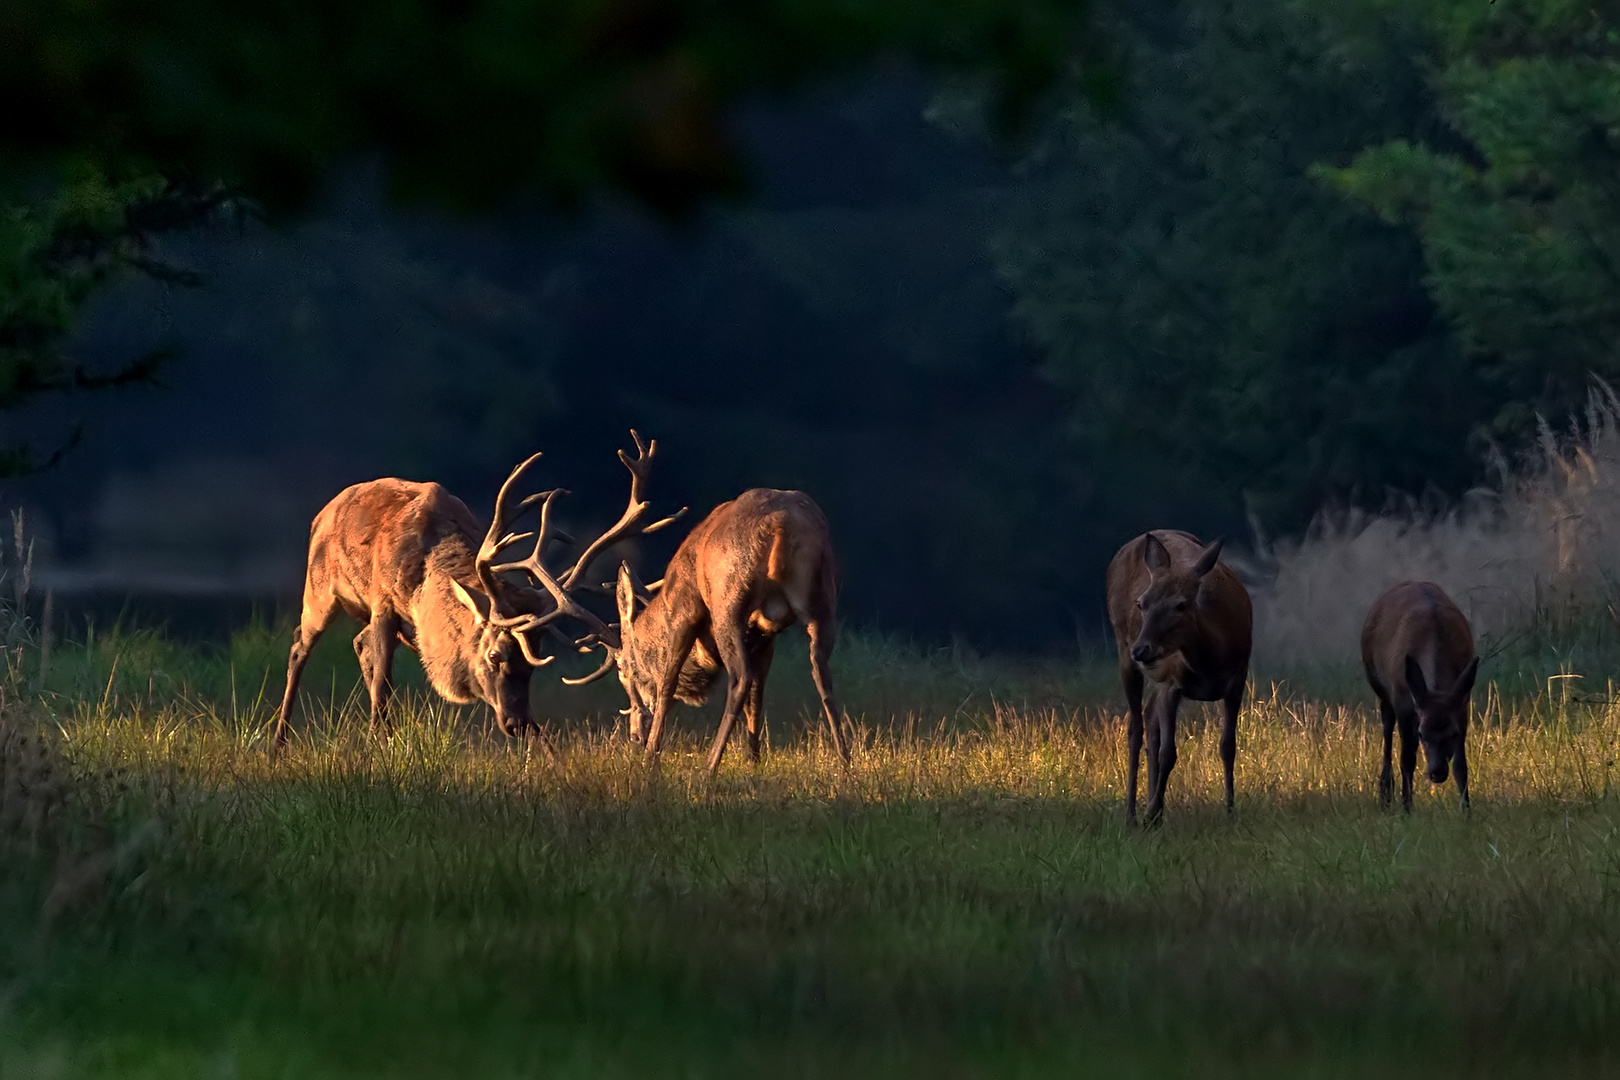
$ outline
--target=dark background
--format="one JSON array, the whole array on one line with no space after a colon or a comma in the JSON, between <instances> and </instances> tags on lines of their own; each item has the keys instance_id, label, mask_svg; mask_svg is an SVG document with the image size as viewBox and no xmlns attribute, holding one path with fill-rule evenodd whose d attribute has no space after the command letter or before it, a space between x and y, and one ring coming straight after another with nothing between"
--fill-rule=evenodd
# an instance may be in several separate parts
<instances>
[{"instance_id":1,"label":"dark background","mask_svg":"<svg viewBox=\"0 0 1620 1080\"><path fill-rule=\"evenodd\" d=\"M694 517L751 485L807 489L829 513L844 566L844 617L930 638L958 632L989 644L1034 646L1095 628L1103 551L1149 518L1079 524L1093 485L1084 463L1060 451L1065 392L1039 377L1038 358L1008 317L1009 298L984 248L1006 165L924 119L930 86L898 69L738 114L756 185L751 207L713 209L673 226L629 205L599 205L578 219L527 216L478 223L387 209L371 169L352 165L308 220L282 232L253 223L168 242L168 255L202 271L207 283L194 290L135 280L94 301L77 348L93 360L172 340L182 347L159 387L62 407L85 420L86 442L47 474L15 485L51 546L50 565L114 590L296 594L309 518L343 485L384 474L441 481L484 517L506 469L535 448L547 453L536 480L571 488L563 515L604 524L623 506L626 476L612 455L633 426L661 441L654 493L663 508L691 504ZM689 521L645 553L653 574ZM1013 597L1000 592L1012 567L1036 573Z\"/></svg>"},{"instance_id":2,"label":"dark background","mask_svg":"<svg viewBox=\"0 0 1620 1080\"><path fill-rule=\"evenodd\" d=\"M1490 478L1489 456L1533 441L1538 411L1557 419L1584 400L1590 375L1618 367L1611 269L1620 256L1614 147L1593 138L1578 84L1471 88L1458 76L1507 55L1560 54L1559 32L1602 52L1589 27L1535 21L1533 12L1446 39L1398 4L1349 22L1285 1L1207 5L1159 0L1092 20L1117 57L1119 92L1112 103L1069 83L1050 90L1017 140L993 139L982 92L893 60L775 93L746 95L724 115L747 175L741 198L704 200L683 220L603 192L569 208L455 215L386 197L383 166L360 156L335 167L309 212L167 235L162 255L201 274L194 289L131 274L92 298L69 352L102 366L167 342L180 347L157 387L60 399L7 415L7 434L50 438L82 421L86 439L55 468L9 486L40 541L41 580L66 595L138 596L155 612L176 595L232 612L296 598L308 520L343 485L385 474L442 481L483 517L506 470L535 449L548 454L536 482L570 487L563 524L586 529L618 514L626 484L613 455L632 425L661 441L654 499L701 513L750 486L802 487L827 510L844 567L843 618L932 642L956 637L986 648L1057 651L1102 630L1102 570L1118 545L1148 527L1179 527L1234 542L1303 531L1320 511L1416 496L1437 505ZM655 575L685 525L647 542L640 559ZM1468 103L1511 92L1526 96L1474 117ZM1520 114L1540 121L1505 135L1488 124Z\"/></svg>"}]
</instances>

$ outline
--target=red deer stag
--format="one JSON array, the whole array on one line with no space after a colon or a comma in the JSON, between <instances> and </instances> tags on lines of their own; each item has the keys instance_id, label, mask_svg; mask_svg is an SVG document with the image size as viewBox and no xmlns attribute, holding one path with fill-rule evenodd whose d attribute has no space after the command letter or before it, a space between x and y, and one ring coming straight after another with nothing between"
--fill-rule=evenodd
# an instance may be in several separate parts
<instances>
[{"instance_id":1,"label":"red deer stag","mask_svg":"<svg viewBox=\"0 0 1620 1080\"><path fill-rule=\"evenodd\" d=\"M1220 745L1226 810L1232 811L1237 720L1244 698L1252 640L1252 608L1248 593L1236 574L1218 561L1223 541L1217 540L1206 547L1196 537L1181 531L1147 532L1124 545L1113 558L1107 572L1107 605L1118 651L1119 667L1129 709L1126 824L1136 822L1137 771L1144 735L1143 691L1146 680L1156 684L1149 699L1150 721L1146 724L1148 793L1145 822L1155 825L1161 818L1168 779L1177 759L1176 720L1181 700L1221 701L1225 711Z\"/></svg>"},{"instance_id":2,"label":"red deer stag","mask_svg":"<svg viewBox=\"0 0 1620 1080\"><path fill-rule=\"evenodd\" d=\"M631 738L639 740L646 725L646 754L655 760L660 752L667 713L673 699L702 705L722 669L729 679L724 711L706 763L711 774L718 768L739 712L745 718L750 762L759 758L764 686L773 657L776 634L802 620L808 632L811 669L837 753L847 764L849 755L828 663L835 639L836 571L826 519L817 505L803 492L755 488L716 508L682 541L656 591L638 614L634 609L643 591L626 565L621 565L617 585L618 643L598 637L609 655L595 674L567 682L574 686L601 677L614 663L628 696Z\"/></svg>"},{"instance_id":3,"label":"red deer stag","mask_svg":"<svg viewBox=\"0 0 1620 1080\"><path fill-rule=\"evenodd\" d=\"M1379 804L1388 807L1392 796L1392 745L1394 728L1399 724L1401 740L1402 804L1410 812L1417 742L1423 743L1430 782L1442 785L1448 777L1448 762L1454 774L1463 810L1469 807L1466 743L1471 696L1479 666L1469 622L1438 584L1408 581L1393 586L1380 596L1369 612L1360 641L1365 674L1378 700L1384 731L1383 764L1379 782Z\"/></svg>"},{"instance_id":4,"label":"red deer stag","mask_svg":"<svg viewBox=\"0 0 1620 1080\"><path fill-rule=\"evenodd\" d=\"M353 642L370 695L372 729L387 729L393 654L400 642L418 652L430 685L443 697L458 704L481 700L493 708L499 730L513 737L540 731L530 714L528 690L533 668L552 660L537 651L537 636L565 615L600 626L541 565L541 549L549 538L549 512L559 489L530 496L514 507L511 496L518 480L541 455L535 454L512 470L497 495L494 519L480 542L478 525L466 505L439 485L388 478L350 486L329 502L312 523L301 619L291 648L285 694L274 725L274 745L285 743L301 676L313 646L341 610L365 624ZM632 475L631 506L646 509L641 497L656 449L632 431L639 457L618 454ZM580 562L584 563L629 534L640 515L630 513L590 544ZM541 505L541 525L535 533L509 533L510 522L536 503ZM520 562L496 563L501 550L534 536L534 553ZM501 575L522 570L544 589L514 584Z\"/></svg>"}]
</instances>

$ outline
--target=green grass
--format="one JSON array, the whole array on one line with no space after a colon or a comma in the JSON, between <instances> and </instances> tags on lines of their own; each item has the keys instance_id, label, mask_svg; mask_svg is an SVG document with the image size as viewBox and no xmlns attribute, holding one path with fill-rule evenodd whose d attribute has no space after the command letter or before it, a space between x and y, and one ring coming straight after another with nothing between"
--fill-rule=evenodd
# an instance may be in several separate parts
<instances>
[{"instance_id":1,"label":"green grass","mask_svg":"<svg viewBox=\"0 0 1620 1080\"><path fill-rule=\"evenodd\" d=\"M713 715L689 712L657 773L606 732L614 696L536 695L562 735L558 762L507 745L478 711L449 709L407 690L399 733L385 745L367 738L343 634L323 653L330 674L289 754L267 758L261 728L280 686L283 638L259 628L210 655L137 633L57 650L44 686L8 690L8 739L0 739L0 914L5 920L0 1072L4 1077L1029 1076L1605 1075L1620 1059L1620 802L1612 793L1620 708L1579 698L1562 679L1536 697L1481 695L1472 746L1475 810L1469 818L1424 780L1411 817L1376 809L1377 734L1364 706L1266 693L1243 714L1236 816L1221 812L1213 729L1204 709L1190 708L1164 829L1134 834L1121 827L1124 747L1107 665L1015 665L847 636L835 661L862 738L846 773L806 721L808 681L796 648L779 649L769 756L755 769L734 753L712 783L700 770ZM47 747L18 748L33 723L55 731Z\"/></svg>"}]
</instances>

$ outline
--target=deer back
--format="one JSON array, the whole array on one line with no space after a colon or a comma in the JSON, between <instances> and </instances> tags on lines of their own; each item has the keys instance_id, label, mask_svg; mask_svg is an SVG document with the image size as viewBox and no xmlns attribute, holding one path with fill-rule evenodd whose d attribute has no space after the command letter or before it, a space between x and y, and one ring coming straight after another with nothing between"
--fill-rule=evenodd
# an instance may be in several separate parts
<instances>
[{"instance_id":1,"label":"deer back","mask_svg":"<svg viewBox=\"0 0 1620 1080\"><path fill-rule=\"evenodd\" d=\"M332 499L312 524L304 604L321 606L329 595L351 616L365 623L384 613L399 618L403 639L417 651L430 684L448 700L465 703L479 698L495 705L499 719L522 714L517 685L505 685L515 676L497 677L497 672L510 669L526 680L528 670L518 668L514 657L463 598L484 597L474 561L481 529L466 504L439 485L386 478L351 486ZM531 588L511 587L501 599L512 609L543 613L551 605Z\"/></svg>"},{"instance_id":2,"label":"deer back","mask_svg":"<svg viewBox=\"0 0 1620 1080\"><path fill-rule=\"evenodd\" d=\"M1430 581L1405 581L1392 586L1377 599L1368 614L1361 637L1362 659L1369 681L1400 714L1413 710L1414 701L1406 660L1410 656L1416 663L1427 689L1443 695L1454 687L1476 660L1475 644L1468 620L1443 589Z\"/></svg>"},{"instance_id":3,"label":"deer back","mask_svg":"<svg viewBox=\"0 0 1620 1080\"><path fill-rule=\"evenodd\" d=\"M707 625L714 619L741 617L758 631L773 635L799 619L832 617L835 612L837 576L826 519L815 502L802 492L754 488L714 509L683 540L667 567L662 588L634 620L629 646L637 654L633 664L640 671L652 671L675 661L671 641L680 626ZM702 701L721 669L704 633L682 661L678 696L692 704Z\"/></svg>"},{"instance_id":4,"label":"deer back","mask_svg":"<svg viewBox=\"0 0 1620 1080\"><path fill-rule=\"evenodd\" d=\"M333 594L350 614L362 619L388 608L409 619L424 581L430 556L436 559L445 571L469 583L475 583L472 556L480 529L466 505L439 485L389 478L353 485L335 496L312 522L306 585Z\"/></svg>"}]
</instances>

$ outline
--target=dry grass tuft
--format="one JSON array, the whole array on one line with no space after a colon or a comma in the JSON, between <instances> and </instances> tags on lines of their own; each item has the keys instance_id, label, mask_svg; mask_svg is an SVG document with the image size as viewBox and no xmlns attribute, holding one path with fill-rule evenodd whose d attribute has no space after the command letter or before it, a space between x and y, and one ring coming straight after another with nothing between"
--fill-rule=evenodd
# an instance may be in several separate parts
<instances>
[{"instance_id":1,"label":"dry grass tuft","mask_svg":"<svg viewBox=\"0 0 1620 1080\"><path fill-rule=\"evenodd\" d=\"M1256 588L1256 663L1275 672L1353 661L1363 618L1378 594L1402 579L1431 579L1446 589L1468 616L1487 652L1531 632L1566 631L1600 620L1613 625L1617 619L1615 583L1620 580L1620 398L1601 382L1592 391L1586 415L1561 439L1544 422L1538 446L1515 471L1501 463L1497 487L1472 491L1458 506L1435 508L1407 498L1376 515L1358 511L1319 515L1303 539L1261 543L1254 574L1267 580Z\"/></svg>"}]
</instances>

